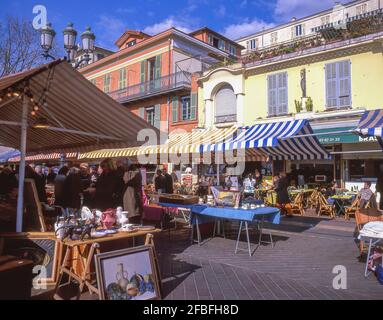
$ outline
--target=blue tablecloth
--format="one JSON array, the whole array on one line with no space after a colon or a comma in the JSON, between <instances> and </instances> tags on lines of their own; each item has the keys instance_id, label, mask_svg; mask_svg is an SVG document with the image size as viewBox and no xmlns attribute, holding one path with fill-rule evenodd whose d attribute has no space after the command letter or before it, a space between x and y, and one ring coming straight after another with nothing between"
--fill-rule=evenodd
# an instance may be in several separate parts
<instances>
[{"instance_id":1,"label":"blue tablecloth","mask_svg":"<svg viewBox=\"0 0 383 320\"><path fill-rule=\"evenodd\" d=\"M231 220L252 222L261 220L264 216L265 221L274 224L280 224L281 215L279 208L269 207L259 208L246 210L240 209L236 209L228 207L220 208L222 207L209 207L205 205L184 205L164 203L159 203L157 204L164 207L173 208L183 208L191 210L191 220L194 225L196 221L195 216L198 215L199 217L199 223L207 223L213 221L218 218L219 219L224 219Z\"/></svg>"},{"instance_id":2,"label":"blue tablecloth","mask_svg":"<svg viewBox=\"0 0 383 320\"><path fill-rule=\"evenodd\" d=\"M223 219L239 221L250 222L259 221L264 217L264 222L269 222L273 224L279 224L281 216L280 211L278 208L271 207L259 208L251 210L236 209L228 207L223 208L215 207L209 207L201 205L196 205L191 208L192 216L191 220L194 225L195 223L195 215L198 215L199 219L199 223L204 223L209 222L209 218L217 219Z\"/></svg>"}]
</instances>

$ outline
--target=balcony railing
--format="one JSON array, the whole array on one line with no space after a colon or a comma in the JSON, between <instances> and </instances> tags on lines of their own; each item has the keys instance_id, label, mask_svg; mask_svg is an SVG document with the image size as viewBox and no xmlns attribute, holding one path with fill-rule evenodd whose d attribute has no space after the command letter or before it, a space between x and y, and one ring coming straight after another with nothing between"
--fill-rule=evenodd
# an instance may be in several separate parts
<instances>
[{"instance_id":1,"label":"balcony railing","mask_svg":"<svg viewBox=\"0 0 383 320\"><path fill-rule=\"evenodd\" d=\"M191 89L191 74L187 72L179 72L153 80L130 86L120 90L108 93L112 98L119 102L127 102L144 98L159 94L177 90L186 89Z\"/></svg>"},{"instance_id":2,"label":"balcony railing","mask_svg":"<svg viewBox=\"0 0 383 320\"><path fill-rule=\"evenodd\" d=\"M381 9L370 13L348 18L344 24L336 24L332 23L316 28L312 30L315 34L295 39L260 49L249 52L242 57L241 61L243 65L248 65L261 63L262 61L272 59L283 56L287 57L291 54L301 53L306 50L314 50L319 47L331 45L334 45L343 41L356 41L358 38L367 37L383 32L383 9Z\"/></svg>"},{"instance_id":3,"label":"balcony railing","mask_svg":"<svg viewBox=\"0 0 383 320\"><path fill-rule=\"evenodd\" d=\"M215 119L215 123L218 124L229 123L236 122L237 120L237 115L235 114L231 114L233 115L228 115L216 116Z\"/></svg>"}]
</instances>

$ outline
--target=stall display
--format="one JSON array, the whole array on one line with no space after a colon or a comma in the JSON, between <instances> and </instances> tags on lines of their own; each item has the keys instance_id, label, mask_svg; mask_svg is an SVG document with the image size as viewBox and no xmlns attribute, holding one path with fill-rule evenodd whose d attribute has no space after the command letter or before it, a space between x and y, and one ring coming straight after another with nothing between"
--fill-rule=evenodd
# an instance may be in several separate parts
<instances>
[{"instance_id":1,"label":"stall display","mask_svg":"<svg viewBox=\"0 0 383 320\"><path fill-rule=\"evenodd\" d=\"M159 200L159 202L164 203L170 203L174 204L183 205L197 204L199 201L199 197L195 196L183 195L160 195Z\"/></svg>"},{"instance_id":2,"label":"stall display","mask_svg":"<svg viewBox=\"0 0 383 320\"><path fill-rule=\"evenodd\" d=\"M135 240L136 237L146 237L145 245L149 246L154 246L153 237L152 233L158 232L161 230L154 230L148 231L139 229L134 233L118 232L99 239L87 239L83 241L79 240L75 241L69 240L62 242L63 250L65 254L61 265L59 269L59 275L54 292L54 299L59 300L63 299L60 293L60 289L68 285L68 283L63 283L64 275L66 275L75 280L78 284L77 300L79 299L85 288L87 288L91 294L96 294L100 296L99 284L97 286L97 281L94 277L91 268L94 256L101 253L101 245L131 239ZM77 271L72 267L74 260L78 261L80 263L80 267Z\"/></svg>"}]
</instances>

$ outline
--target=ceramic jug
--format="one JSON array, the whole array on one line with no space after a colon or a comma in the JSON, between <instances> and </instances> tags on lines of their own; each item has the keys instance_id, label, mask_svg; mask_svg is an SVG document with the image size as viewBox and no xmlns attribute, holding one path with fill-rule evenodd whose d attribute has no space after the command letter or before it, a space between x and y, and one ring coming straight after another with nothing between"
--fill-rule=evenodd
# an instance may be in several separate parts
<instances>
[{"instance_id":1,"label":"ceramic jug","mask_svg":"<svg viewBox=\"0 0 383 320\"><path fill-rule=\"evenodd\" d=\"M116 275L116 279L118 284L123 291L126 291L129 283L128 277L128 273L124 270L124 268L123 264L118 264L118 271Z\"/></svg>"},{"instance_id":2,"label":"ceramic jug","mask_svg":"<svg viewBox=\"0 0 383 320\"><path fill-rule=\"evenodd\" d=\"M105 229L112 229L116 222L116 214L115 210L111 210L113 209L103 212L101 219L102 224Z\"/></svg>"}]
</instances>

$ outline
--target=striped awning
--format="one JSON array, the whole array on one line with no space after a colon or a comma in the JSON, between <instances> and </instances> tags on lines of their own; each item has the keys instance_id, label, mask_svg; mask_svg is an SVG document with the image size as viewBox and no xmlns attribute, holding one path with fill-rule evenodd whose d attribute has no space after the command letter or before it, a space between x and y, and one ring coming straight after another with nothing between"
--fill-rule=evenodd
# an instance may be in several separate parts
<instances>
[{"instance_id":1,"label":"striped awning","mask_svg":"<svg viewBox=\"0 0 383 320\"><path fill-rule=\"evenodd\" d=\"M213 144L204 144L201 148L201 152L221 152L235 150L245 152L246 158L250 158L262 160L266 157L276 160L294 160L317 159L328 159L329 155L322 147L316 137L312 136L313 132L308 120L297 120L291 121L260 124L244 128L236 137L221 143Z\"/></svg>"},{"instance_id":2,"label":"striped awning","mask_svg":"<svg viewBox=\"0 0 383 320\"><path fill-rule=\"evenodd\" d=\"M358 133L364 136L374 136L379 138L383 138L383 109L379 109L381 110L366 111L362 117L359 124L357 129L356 130Z\"/></svg>"},{"instance_id":3,"label":"striped awning","mask_svg":"<svg viewBox=\"0 0 383 320\"><path fill-rule=\"evenodd\" d=\"M2 163L6 162L11 158L16 157L20 155L20 153L18 150L7 148L0 147L0 163Z\"/></svg>"},{"instance_id":4,"label":"striped awning","mask_svg":"<svg viewBox=\"0 0 383 320\"><path fill-rule=\"evenodd\" d=\"M53 153L49 154L40 154L28 156L26 157L26 161L41 161L56 160L60 160L62 155L61 153ZM74 159L78 157L78 153L69 153L65 154L65 159ZM20 162L20 156L16 157L15 157L8 160L8 162L12 162L17 163L15 162Z\"/></svg>"},{"instance_id":5,"label":"striped awning","mask_svg":"<svg viewBox=\"0 0 383 320\"><path fill-rule=\"evenodd\" d=\"M91 83L68 63L63 60L58 60L30 70L0 78L0 96L3 98L0 103L0 145L20 149L21 123L21 115L23 107L23 91L27 86L28 106L27 153L31 154L52 153L84 152L98 149L130 147L138 146L137 135L142 129L149 129L159 135L159 130L143 119L135 115L127 108L118 103ZM39 117L46 120L48 127L36 127ZM39 103L36 116L32 112L34 103Z\"/></svg>"},{"instance_id":6,"label":"striped awning","mask_svg":"<svg viewBox=\"0 0 383 320\"><path fill-rule=\"evenodd\" d=\"M196 154L200 153L201 145L208 143L212 144L227 140L232 138L237 129L235 126L230 128L215 129L206 129L194 130L191 132L175 132L170 135L168 140L165 144L154 146L146 146L122 149L106 149L80 154L79 159L97 159L108 158L131 157L137 157L143 155L155 154L159 155L174 154Z\"/></svg>"}]
</instances>

